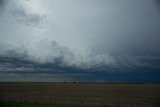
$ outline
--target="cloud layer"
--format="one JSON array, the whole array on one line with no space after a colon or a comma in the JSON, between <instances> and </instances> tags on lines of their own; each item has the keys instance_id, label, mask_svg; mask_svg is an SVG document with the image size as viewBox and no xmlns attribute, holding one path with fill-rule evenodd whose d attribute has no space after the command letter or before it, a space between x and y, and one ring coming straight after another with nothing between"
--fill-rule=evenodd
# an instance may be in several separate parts
<instances>
[{"instance_id":1,"label":"cloud layer","mask_svg":"<svg viewBox=\"0 0 160 107\"><path fill-rule=\"evenodd\" d=\"M6 11L2 13L4 13L4 14L9 16L11 21L14 21L15 20L23 24L25 24L31 26L37 26L41 25L44 21L45 17L45 15L40 13L40 9L38 12L36 9L34 11L33 8L32 4L37 2L35 0L35 2L28 0L6 0L4 1L2 0L0 4L1 4L1 8L3 8L3 11ZM37 6L36 8L38 8Z\"/></svg>"},{"instance_id":2,"label":"cloud layer","mask_svg":"<svg viewBox=\"0 0 160 107\"><path fill-rule=\"evenodd\" d=\"M27 74L26 78L33 77L32 79L40 77L40 78L44 77L45 79L51 75L57 74L58 75L63 75L63 78L74 78L80 79L81 75L86 79L90 77L90 81L98 78L103 81L105 77L110 78L108 75L125 72L126 74L132 72L133 74L139 72L159 72L160 68L160 52L159 48L160 34L160 17L159 10L155 1L158 2L157 0L152 1L148 0L135 1L121 0L112 1L112 0L69 0L18 0L1 0L0 3L0 73L6 77L20 78Z\"/></svg>"},{"instance_id":3,"label":"cloud layer","mask_svg":"<svg viewBox=\"0 0 160 107\"><path fill-rule=\"evenodd\" d=\"M14 44L9 45L9 46L1 44L2 47L3 45L3 50L1 50L1 57L15 58L17 59L29 61L36 63L43 64L52 64L53 66L56 65L62 67L75 67L81 69L86 69L97 68L101 67L114 66L116 63L113 57L102 54L101 55L99 54L97 55L93 53L89 50L87 50L76 52L67 47L63 46L60 46L57 42L49 40L43 40L41 41L36 41L32 44L30 44L26 47L22 45L14 46L12 45Z\"/></svg>"}]
</instances>

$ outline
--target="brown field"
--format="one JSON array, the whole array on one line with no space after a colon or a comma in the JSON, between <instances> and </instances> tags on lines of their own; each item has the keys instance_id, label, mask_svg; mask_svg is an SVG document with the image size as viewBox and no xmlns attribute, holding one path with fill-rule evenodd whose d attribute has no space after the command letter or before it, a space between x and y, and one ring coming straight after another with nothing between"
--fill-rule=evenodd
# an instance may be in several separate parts
<instances>
[{"instance_id":1,"label":"brown field","mask_svg":"<svg viewBox=\"0 0 160 107\"><path fill-rule=\"evenodd\" d=\"M0 83L0 102L6 102L23 103L50 104L66 104L83 106L87 106L118 107L160 107L160 85L135 84L72 84L50 83Z\"/></svg>"}]
</instances>

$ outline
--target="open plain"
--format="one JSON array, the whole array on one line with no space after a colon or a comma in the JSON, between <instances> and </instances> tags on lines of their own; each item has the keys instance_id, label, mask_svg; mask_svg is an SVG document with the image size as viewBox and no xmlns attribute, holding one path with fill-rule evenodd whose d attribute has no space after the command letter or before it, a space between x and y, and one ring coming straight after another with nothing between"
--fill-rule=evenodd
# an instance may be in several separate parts
<instances>
[{"instance_id":1,"label":"open plain","mask_svg":"<svg viewBox=\"0 0 160 107\"><path fill-rule=\"evenodd\" d=\"M41 105L41 104L45 105L50 104L55 104L78 106L83 106L90 107L94 106L103 107L160 107L160 85L137 84L74 84L54 83L0 83L0 99L1 105L13 103L20 104L37 104ZM33 107L31 106L24 106L27 107ZM35 106L38 107L40 106ZM55 107L57 106L52 106Z\"/></svg>"}]
</instances>

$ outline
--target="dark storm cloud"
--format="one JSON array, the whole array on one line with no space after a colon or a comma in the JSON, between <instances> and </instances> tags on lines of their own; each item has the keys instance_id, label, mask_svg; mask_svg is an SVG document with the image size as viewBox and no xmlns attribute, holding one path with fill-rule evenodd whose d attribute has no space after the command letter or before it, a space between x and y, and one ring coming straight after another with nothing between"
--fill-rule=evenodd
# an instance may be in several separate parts
<instances>
[{"instance_id":1,"label":"dark storm cloud","mask_svg":"<svg viewBox=\"0 0 160 107\"><path fill-rule=\"evenodd\" d=\"M0 0L0 16L2 14L2 10L3 10L5 4L5 0Z\"/></svg>"},{"instance_id":2,"label":"dark storm cloud","mask_svg":"<svg viewBox=\"0 0 160 107\"><path fill-rule=\"evenodd\" d=\"M160 68L160 57L158 56L134 56L128 55L118 56L114 56L113 60L112 57L108 57L104 55L103 56L97 55L92 56L92 54L88 54L83 56L79 55L77 56L74 52L73 54L72 50L66 47L60 46L54 41L48 41L46 40L36 44L39 46L36 49L44 47L46 51L47 49L47 54L42 48L42 51L33 52L36 50L28 50L24 47L20 48L16 47L17 48L5 49L0 55L0 71L3 72L35 72L39 73L43 72L58 73L66 73L73 72L71 73L86 72L97 72L101 71L106 72L126 72L130 71L132 72L136 70L140 70L147 67L148 71L152 70L155 70Z\"/></svg>"},{"instance_id":3,"label":"dark storm cloud","mask_svg":"<svg viewBox=\"0 0 160 107\"><path fill-rule=\"evenodd\" d=\"M0 0L0 7L4 5L4 0Z\"/></svg>"},{"instance_id":4,"label":"dark storm cloud","mask_svg":"<svg viewBox=\"0 0 160 107\"><path fill-rule=\"evenodd\" d=\"M156 8L160 5L158 0L104 0L39 0L0 0L0 9L3 9L3 14L0 18L0 73L6 76L22 80L23 77L33 80L40 78L48 78L41 76L46 73L50 79L52 74L63 75L79 80L90 78L88 80L105 81L107 77L114 81L115 77L122 81L125 79L125 74L127 79L132 78L137 75L142 75L136 77L141 78L146 72L150 72L145 75L151 74L151 72L159 72L160 70L160 48L159 50L160 42L160 15ZM2 75L0 80L5 80ZM129 76L129 73L133 74L134 76ZM83 78L80 78L85 75L87 75ZM159 73L153 73L154 75ZM29 76L25 76L26 73ZM119 79L117 75L120 75ZM150 76L146 76L147 79Z\"/></svg>"},{"instance_id":5,"label":"dark storm cloud","mask_svg":"<svg viewBox=\"0 0 160 107\"><path fill-rule=\"evenodd\" d=\"M114 82L118 83L125 82L133 83L137 82L148 83L158 83L160 82L158 78L160 67L160 57L148 56L134 56L134 57L129 55L125 56L114 56L114 59L116 63L114 65L106 64L100 59L99 58L89 62L82 61L78 62L74 59L74 57L73 52L71 58L69 56L69 60L64 60L67 56L67 52L64 51L70 51L70 49L65 50L64 46L60 46L54 41L50 41L50 42L45 40L39 43L36 44L41 47L44 46L44 42L47 46L43 47L50 52L49 48L55 52L56 51L58 56L56 56L48 54L47 55L50 60L40 59L38 59L42 57L35 58L35 56L30 56L29 51L22 46L24 48L12 48L8 49L4 48L5 49L4 53L2 52L1 51L0 58L0 81L40 81L46 82L59 81L57 82L64 81L74 81L72 80L87 82ZM93 57L87 56L88 57L77 56L83 59L84 58L90 59ZM72 64L71 63L72 61L76 61L76 63ZM63 47L63 50L59 50L59 49ZM64 54L59 54L61 53L66 53ZM45 56L45 53L41 53L44 54Z\"/></svg>"},{"instance_id":6,"label":"dark storm cloud","mask_svg":"<svg viewBox=\"0 0 160 107\"><path fill-rule=\"evenodd\" d=\"M157 5L157 7L158 5L160 9L160 0L154 0Z\"/></svg>"},{"instance_id":7,"label":"dark storm cloud","mask_svg":"<svg viewBox=\"0 0 160 107\"><path fill-rule=\"evenodd\" d=\"M54 64L48 63L42 64L29 61L23 59L19 59L11 57L0 57L0 81L39 81L48 82L59 81L57 82L64 81L74 81L72 80L87 82L96 82L121 83L125 82L131 83L135 83L139 82L144 83L160 83L159 76L159 72L160 68L153 67L145 65L141 66L141 65L128 66L131 64L125 64L119 60L120 66L119 68L115 67L113 68L108 66L107 68L103 69L95 69L97 68L84 70L85 69L77 69L77 68L72 66L72 67L61 66ZM160 62L160 58L150 58L146 60L148 60L149 64L153 59L153 64L158 59L158 62ZM130 63L133 62L133 59L131 62L129 61L123 61L126 63ZM131 60L129 57L127 60Z\"/></svg>"},{"instance_id":8,"label":"dark storm cloud","mask_svg":"<svg viewBox=\"0 0 160 107\"><path fill-rule=\"evenodd\" d=\"M22 61L22 65L23 63L23 61L30 61L38 64L42 64L43 66L47 68L54 67L62 67L66 68L68 67L85 70L86 69L101 68L109 66L114 66L115 62L115 61L112 57L105 55L96 55L92 53L89 51L85 53L78 53L72 52L74 51L69 48L64 46L59 45L57 42L49 40L41 40L43 41L35 42L37 43L30 45L33 46L28 48L24 46L13 47L3 46L3 44L0 46L5 48L1 49L0 56L2 57L1 59L2 61L6 59L6 63L7 61L11 61L11 63L16 62ZM17 66L19 64L18 62ZM43 50L48 50L46 51ZM15 62L14 60L15 58ZM21 63L20 64L21 66Z\"/></svg>"},{"instance_id":9,"label":"dark storm cloud","mask_svg":"<svg viewBox=\"0 0 160 107\"><path fill-rule=\"evenodd\" d=\"M40 10L42 7L35 11L33 10L37 8L37 4L33 5L34 1L30 0L25 0L20 1L12 0L7 2L7 8L6 13L8 12L9 16L4 16L4 20L11 16L10 20L14 19L18 22L9 26L7 21L3 21L0 27L2 28L1 33L1 40L3 43L3 40L12 41L16 44L18 38L20 38L19 41L25 41L28 39L30 40L39 38L41 36L51 39L56 39L62 43L70 43L74 46L80 46L76 49L86 48L84 51L75 53L75 50L72 50L66 46L61 46L55 41L40 42L35 45L28 47L25 51L23 49L21 54L16 51L21 49L11 49L7 50L5 54L14 57L14 56L23 58L26 55L28 59L43 63L53 62L55 63L59 63L59 65L72 65L77 66L81 68L90 68L100 66L117 65L118 61L123 62L123 65L127 65L129 66L134 65L147 66L147 63L142 63L134 56L145 56L149 55L154 56L159 56L160 54L159 45L160 23L159 19L160 17L155 10L154 6L150 0L144 1L129 1L125 0L121 1L120 0L114 1L101 1L96 0L92 2L88 0L89 1L70 1L62 3L61 1L56 1L52 3L58 8L50 7L48 11L53 11L54 17L50 15L50 22L48 22L53 24L48 26L44 29L28 29L25 25L34 26L38 26L42 24L45 19L45 15L37 10ZM93 49L95 51L88 51L88 47ZM58 31L52 32L57 28L59 28L59 33ZM19 23L25 24L24 26L19 25ZM52 1L47 1L50 5L50 2ZM54 20L56 24L52 23ZM26 45L32 44L31 42Z\"/></svg>"},{"instance_id":10,"label":"dark storm cloud","mask_svg":"<svg viewBox=\"0 0 160 107\"><path fill-rule=\"evenodd\" d=\"M111 5L115 5L118 7L113 7L114 9L110 15L108 14L104 15L104 17L109 18L111 19L109 20L102 21L107 24L106 25L106 32L104 33L103 40L98 39L97 41L100 40L99 44L95 44L96 46L100 45L100 49L102 49L102 51L106 50L106 52L111 51L114 53L121 54L139 55L148 55L146 54L153 55L160 55L160 50L158 49L160 38L160 20L159 22L160 16L159 11L157 11L156 6L152 0L144 0L139 1L137 0L131 1L123 0L116 5L116 3L120 0L118 0L114 3L110 2Z\"/></svg>"}]
</instances>

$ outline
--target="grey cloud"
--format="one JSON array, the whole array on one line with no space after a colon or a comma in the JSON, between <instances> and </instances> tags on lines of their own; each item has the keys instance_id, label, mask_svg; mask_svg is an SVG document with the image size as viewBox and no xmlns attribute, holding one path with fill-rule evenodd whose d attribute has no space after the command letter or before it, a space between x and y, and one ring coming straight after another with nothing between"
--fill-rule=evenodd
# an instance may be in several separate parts
<instances>
[{"instance_id":1,"label":"grey cloud","mask_svg":"<svg viewBox=\"0 0 160 107\"><path fill-rule=\"evenodd\" d=\"M38 26L44 23L45 29L36 29L36 30L32 27L30 29L25 26L22 27L14 23L14 25L8 25L3 21L2 26L1 24L2 33L5 32L1 36L6 39L10 39L13 41L17 41L18 38L20 42L21 41L26 41L26 40L50 38L56 41L61 44L78 49L85 48L93 48L94 53L98 52L102 54L110 54L115 53L120 54L143 55L160 55L159 44L160 38L159 33L160 35L160 14L156 10L155 0L140 0L142 1L134 0L136 1L120 0L113 1L111 0L92 0L94 1L86 0L71 0L67 1L63 0L60 1L56 0L53 1L49 0L45 1L39 0L39 2L42 2L44 7L47 5L48 11L54 15L46 16L42 13L31 12L32 10L27 11L21 4L22 0L19 4L16 0L11 0L13 4L9 4L9 10L13 15L18 22L29 25L34 26L34 25ZM48 26L45 22L45 17L49 17L50 21L49 20L50 25Z\"/></svg>"},{"instance_id":2,"label":"grey cloud","mask_svg":"<svg viewBox=\"0 0 160 107\"><path fill-rule=\"evenodd\" d=\"M153 65L150 63L151 59L150 60L150 61L145 60L148 58L145 56L138 56L124 55L123 56L119 55L120 56L116 56L114 57L118 64L117 65L121 68L132 68L130 69L134 68L153 67L153 68L156 67L153 63Z\"/></svg>"},{"instance_id":3,"label":"grey cloud","mask_svg":"<svg viewBox=\"0 0 160 107\"><path fill-rule=\"evenodd\" d=\"M5 0L1 0L0 3L0 7L3 7L5 3Z\"/></svg>"},{"instance_id":4,"label":"grey cloud","mask_svg":"<svg viewBox=\"0 0 160 107\"><path fill-rule=\"evenodd\" d=\"M2 15L3 9L5 5L5 0L0 0L0 17Z\"/></svg>"},{"instance_id":5,"label":"grey cloud","mask_svg":"<svg viewBox=\"0 0 160 107\"><path fill-rule=\"evenodd\" d=\"M37 0L5 0L5 4L1 0L0 6L3 7L3 14L0 18L0 43L6 43L4 44L0 44L0 71L27 72L37 73L47 72L52 74L59 72L67 74L69 72L73 73L81 72L85 74L84 72L93 72L98 74L101 71L106 72L119 71L117 72L126 71L155 71L160 69L160 58L159 60L160 52L159 48L160 34L160 15L156 7L158 5L153 3L156 1L148 0L133 0L135 1L127 0L73 0L38 0L37 3L41 3L44 5L40 5L33 2ZM47 12L41 12L43 8L47 10ZM32 4L33 8L28 8ZM50 22L45 23L46 20ZM38 9L37 6L41 6Z\"/></svg>"},{"instance_id":6,"label":"grey cloud","mask_svg":"<svg viewBox=\"0 0 160 107\"><path fill-rule=\"evenodd\" d=\"M154 0L158 8L160 8L160 0Z\"/></svg>"},{"instance_id":7,"label":"grey cloud","mask_svg":"<svg viewBox=\"0 0 160 107\"><path fill-rule=\"evenodd\" d=\"M114 59L110 56L105 55L101 54L99 55L94 54L90 51L86 50L78 52L76 52L67 47L63 46L61 46L57 43L55 41L45 40L44 40L37 43L36 42L36 46L34 46L34 49L31 49L31 54L29 51L29 53L32 57L34 60L38 60L40 62L44 63L49 62L56 63L60 62L59 63L63 66L74 66L78 67L82 69L82 68L87 69L85 68L90 68L98 66L112 65L113 63L113 66L115 62ZM43 50L45 49L46 51ZM54 61L59 61L57 62Z\"/></svg>"},{"instance_id":8,"label":"grey cloud","mask_svg":"<svg viewBox=\"0 0 160 107\"><path fill-rule=\"evenodd\" d=\"M5 48L5 50L1 51L1 60L0 58L1 64L1 71L24 71L33 72L31 71L46 72L50 71L53 73L58 72L62 72L73 71L77 72L77 70L84 70L97 71L101 71L112 72L112 70L119 69L118 71L121 71L121 69L128 69L147 68L159 68L160 63L160 58L157 56L139 56L123 55L114 56L103 54L96 54L92 53L92 51L85 50L80 52L75 52L69 48L64 46L59 45L57 42L50 40L44 40L40 41L37 41L32 44L31 45L30 43L31 47L27 47L21 46L9 48L9 49Z\"/></svg>"},{"instance_id":9,"label":"grey cloud","mask_svg":"<svg viewBox=\"0 0 160 107\"><path fill-rule=\"evenodd\" d=\"M43 23L46 16L39 14L30 14L26 13L24 9L14 9L16 10L12 11L12 13L18 22L19 21L21 23L23 23L30 26L39 26Z\"/></svg>"},{"instance_id":10,"label":"grey cloud","mask_svg":"<svg viewBox=\"0 0 160 107\"><path fill-rule=\"evenodd\" d=\"M57 42L49 40L41 40L43 41L39 41L32 43L34 44L30 44L30 47L18 46L19 47L8 48L10 49L5 48L5 50L1 50L1 56L6 57L10 57L17 58L17 59L30 61L41 64L50 64L57 65L61 67L75 67L81 69L87 69L103 67L110 66L114 66L116 63L113 57L109 56L110 55L98 54L99 55L94 54L90 51L86 50L79 52L75 52L69 48L64 46L60 46Z\"/></svg>"},{"instance_id":11,"label":"grey cloud","mask_svg":"<svg viewBox=\"0 0 160 107\"><path fill-rule=\"evenodd\" d=\"M101 53L112 53L112 52L125 54L144 55L148 54L155 55L160 55L160 50L158 49L160 38L160 20L159 22L160 16L159 11L157 11L155 1L153 0L142 0L140 1L136 0L132 1L124 0L114 0L116 1L108 0L86 0L88 1L82 0L71 0L67 1L63 0L59 1L52 2L56 5L51 8L54 14L55 23L57 24L56 27L58 34L57 38L64 42L71 41L69 44L74 45L81 44L81 46L91 47L96 51L101 51ZM64 39L64 37L70 39ZM49 3L52 3L51 0ZM76 41L76 43L73 42Z\"/></svg>"},{"instance_id":12,"label":"grey cloud","mask_svg":"<svg viewBox=\"0 0 160 107\"><path fill-rule=\"evenodd\" d=\"M11 17L18 22L22 24L24 24L30 26L36 26L41 27L44 22L46 18L46 15L41 13L35 12L31 12L33 11L28 9L30 9L28 6L27 8L25 3L28 3L26 2L30 3L31 6L32 2L33 1L28 0L30 1L26 0L7 0L5 4L6 4L4 12L5 10L7 14L7 11L10 17Z\"/></svg>"},{"instance_id":13,"label":"grey cloud","mask_svg":"<svg viewBox=\"0 0 160 107\"><path fill-rule=\"evenodd\" d=\"M4 2L6 1L2 0L0 2L0 7L1 9L4 5Z\"/></svg>"}]
</instances>

